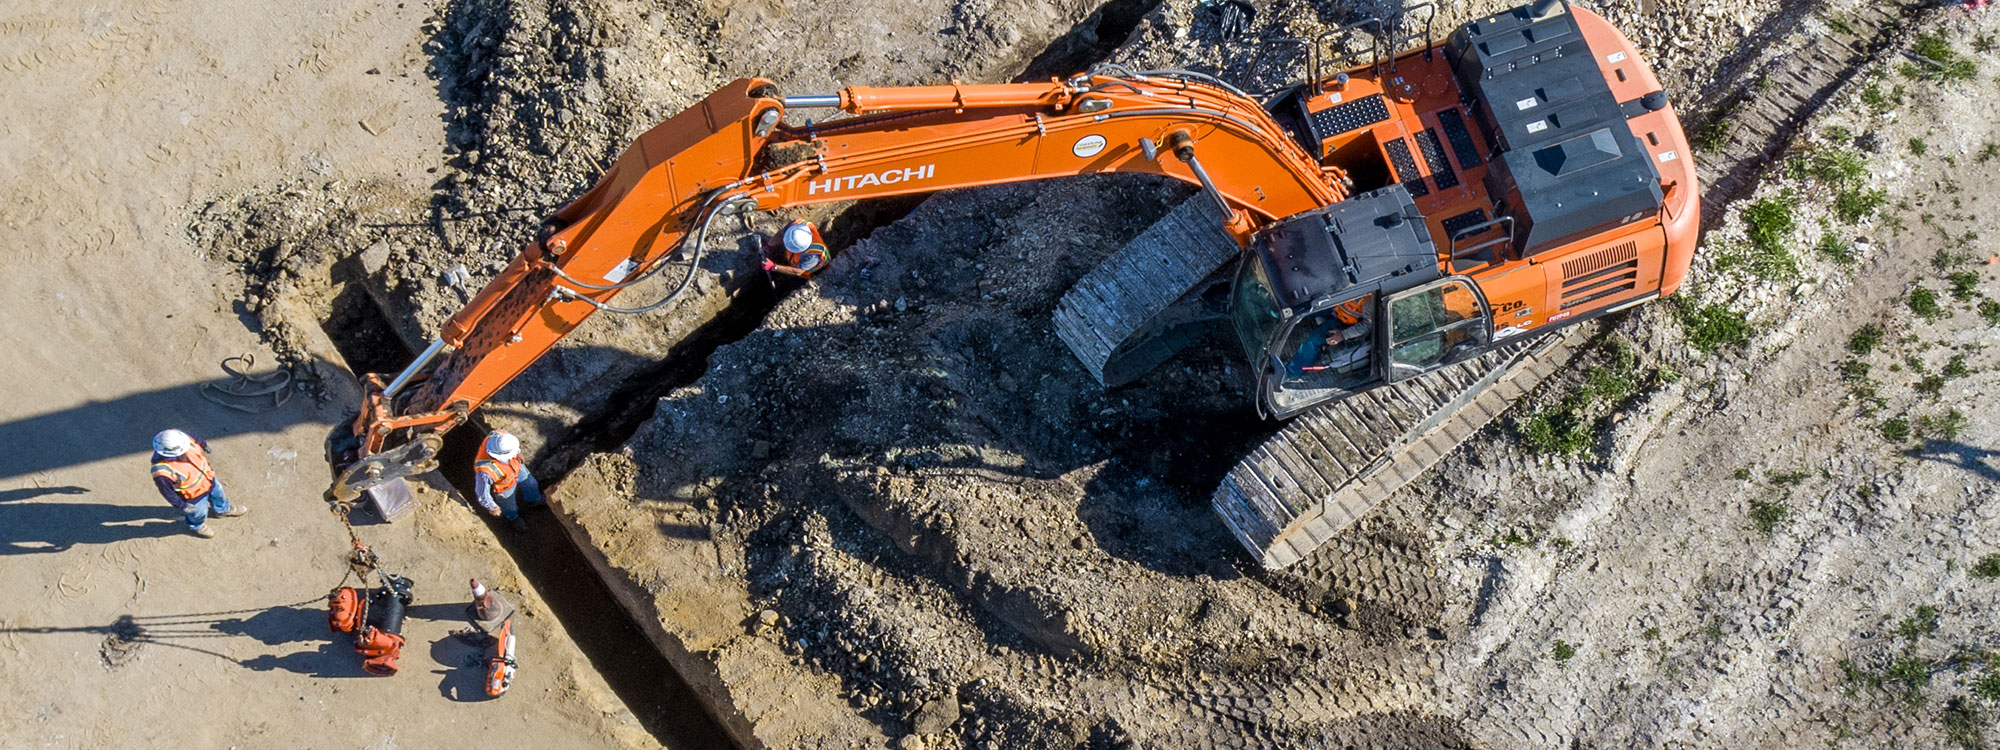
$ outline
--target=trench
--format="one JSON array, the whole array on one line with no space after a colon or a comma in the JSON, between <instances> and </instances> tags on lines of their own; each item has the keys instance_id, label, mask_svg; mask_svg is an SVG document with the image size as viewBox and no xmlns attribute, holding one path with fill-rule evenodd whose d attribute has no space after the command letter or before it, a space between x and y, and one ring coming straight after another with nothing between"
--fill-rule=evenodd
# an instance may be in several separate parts
<instances>
[{"instance_id":1,"label":"trench","mask_svg":"<svg viewBox=\"0 0 2000 750\"><path fill-rule=\"evenodd\" d=\"M668 748L727 748L733 746L719 721L613 595L609 583L597 575L581 551L544 510L523 509L528 531L516 532L498 519L483 516L496 538L591 665L648 732ZM332 311L323 328L352 373L394 373L403 368L415 356L359 283L348 283L335 298ZM472 496L472 464L486 429L476 417L446 435L439 471L462 495ZM536 669L538 665L526 663L522 669Z\"/></svg>"},{"instance_id":2,"label":"trench","mask_svg":"<svg viewBox=\"0 0 2000 750\"><path fill-rule=\"evenodd\" d=\"M528 531L516 532L497 519L487 518L489 528L594 668L647 731L668 748L730 747L730 735L689 683L646 634L646 629L620 601L572 538L542 510L523 509ZM655 365L617 385L608 407L581 418L564 434L549 441L542 457L530 468L552 495L566 474L591 453L618 450L653 417L660 398L675 389L693 384L705 374L712 353L753 333L788 292L752 282L734 294L722 312L674 345ZM352 372L397 373L415 354L359 283L346 283L323 328ZM1161 0L1110 0L1026 63L1015 81L1079 72L1113 53ZM927 196L920 195L859 203L824 221L823 234L837 253L910 214ZM439 471L462 495L472 495L471 465L487 428L476 415L446 436Z\"/></svg>"},{"instance_id":3,"label":"trench","mask_svg":"<svg viewBox=\"0 0 2000 750\"><path fill-rule=\"evenodd\" d=\"M618 450L652 418L660 398L678 388L693 385L706 371L709 358L719 348L740 340L760 328L766 316L795 285L787 285L781 290L752 282L733 295L723 311L677 343L656 364L618 386L607 407L581 419L566 434L551 441L534 469L551 487L591 453ZM1026 81L1076 73L1110 57L1162 0L1109 0L1025 63L1014 81ZM871 200L853 204L821 223L822 234L837 258L849 248L913 212L930 195L922 194Z\"/></svg>"}]
</instances>

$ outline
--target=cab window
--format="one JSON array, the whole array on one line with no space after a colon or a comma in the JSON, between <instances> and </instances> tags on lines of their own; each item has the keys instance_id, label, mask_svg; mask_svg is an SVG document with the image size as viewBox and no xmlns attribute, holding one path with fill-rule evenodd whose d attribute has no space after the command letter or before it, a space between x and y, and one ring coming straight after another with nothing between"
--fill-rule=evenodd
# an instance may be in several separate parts
<instances>
[{"instance_id":1,"label":"cab window","mask_svg":"<svg viewBox=\"0 0 2000 750\"><path fill-rule=\"evenodd\" d=\"M1482 302L1469 283L1461 279L1447 279L1391 297L1388 311L1390 327L1389 358L1391 380L1403 378L1475 356L1482 351L1490 336L1490 319Z\"/></svg>"}]
</instances>

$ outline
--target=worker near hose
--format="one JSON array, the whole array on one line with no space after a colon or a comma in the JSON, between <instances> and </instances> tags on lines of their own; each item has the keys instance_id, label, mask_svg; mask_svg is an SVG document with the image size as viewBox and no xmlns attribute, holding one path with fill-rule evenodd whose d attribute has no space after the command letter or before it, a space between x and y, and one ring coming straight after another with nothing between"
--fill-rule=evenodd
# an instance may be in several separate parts
<instances>
[{"instance_id":1,"label":"worker near hose","mask_svg":"<svg viewBox=\"0 0 2000 750\"><path fill-rule=\"evenodd\" d=\"M810 221L794 220L785 226L783 230L772 240L767 241L764 246L765 254L761 265L765 271L808 280L830 264L830 253L817 228Z\"/></svg>"},{"instance_id":2,"label":"worker near hose","mask_svg":"<svg viewBox=\"0 0 2000 750\"><path fill-rule=\"evenodd\" d=\"M526 524L518 516L520 502L538 505L546 502L537 481L525 466L518 438L504 431L495 430L485 439L474 467L474 497L488 515L502 516L515 531L526 531Z\"/></svg>"},{"instance_id":3,"label":"worker near hose","mask_svg":"<svg viewBox=\"0 0 2000 750\"><path fill-rule=\"evenodd\" d=\"M205 524L209 516L234 517L246 514L248 508L230 503L209 459L207 444L177 429L168 429L156 434L152 441L153 451L151 473L157 488L165 499L183 514L191 533L203 538L213 538L216 532Z\"/></svg>"}]
</instances>

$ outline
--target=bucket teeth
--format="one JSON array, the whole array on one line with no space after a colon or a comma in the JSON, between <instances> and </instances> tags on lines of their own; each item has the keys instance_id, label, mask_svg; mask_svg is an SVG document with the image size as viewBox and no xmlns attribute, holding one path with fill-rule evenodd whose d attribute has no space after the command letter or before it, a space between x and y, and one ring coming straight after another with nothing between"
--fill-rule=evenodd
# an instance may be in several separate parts
<instances>
[{"instance_id":1,"label":"bucket teeth","mask_svg":"<svg viewBox=\"0 0 2000 750\"><path fill-rule=\"evenodd\" d=\"M1168 324L1161 314L1190 294L1201 282L1236 257L1240 249L1223 230L1220 212L1213 202L1197 197L1185 200L1078 281L1061 300L1053 316L1057 335L1102 385L1125 384L1165 361L1191 340L1185 330Z\"/></svg>"}]
</instances>

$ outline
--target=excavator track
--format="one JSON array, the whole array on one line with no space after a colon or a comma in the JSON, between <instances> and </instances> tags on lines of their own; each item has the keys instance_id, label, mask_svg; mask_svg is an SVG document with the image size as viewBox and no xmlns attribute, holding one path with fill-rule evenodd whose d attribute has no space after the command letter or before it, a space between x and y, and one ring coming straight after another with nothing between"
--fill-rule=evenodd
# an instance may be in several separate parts
<instances>
[{"instance_id":1,"label":"excavator track","mask_svg":"<svg viewBox=\"0 0 2000 750\"><path fill-rule=\"evenodd\" d=\"M1240 543L1257 555L1265 568L1280 569L1298 561L1429 468L1567 361L1579 329L1572 328L1528 342L1513 344L1394 386L1380 388L1303 413L1255 448L1226 475L1211 502Z\"/></svg>"},{"instance_id":2,"label":"excavator track","mask_svg":"<svg viewBox=\"0 0 2000 750\"><path fill-rule=\"evenodd\" d=\"M1111 387L1127 383L1162 363L1191 341L1193 324L1199 321L1179 312L1189 310L1206 285L1201 283L1239 255L1240 247L1223 231L1221 211L1211 200L1198 196L1185 200L1078 281L1060 301L1054 314L1055 332L1100 383Z\"/></svg>"},{"instance_id":3,"label":"excavator track","mask_svg":"<svg viewBox=\"0 0 2000 750\"><path fill-rule=\"evenodd\" d=\"M1252 451L1228 473L1211 502L1240 542L1269 569L1283 568L1301 560L1424 471L1568 361L1583 336L1577 326L1525 344L1517 344L1404 383L1302 414ZM1898 28L1925 5L1918 1L1869 5L1842 19L1836 33L1818 37L1799 54L1786 56L1763 77L1775 85L1746 87L1747 95L1718 107L1713 117L1728 117L1734 124L1723 144L1695 155L1706 191L1702 199L1708 221L1719 222L1727 204L1753 190L1765 166L1788 146L1801 127L1888 46Z\"/></svg>"}]
</instances>

